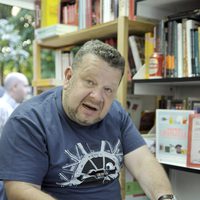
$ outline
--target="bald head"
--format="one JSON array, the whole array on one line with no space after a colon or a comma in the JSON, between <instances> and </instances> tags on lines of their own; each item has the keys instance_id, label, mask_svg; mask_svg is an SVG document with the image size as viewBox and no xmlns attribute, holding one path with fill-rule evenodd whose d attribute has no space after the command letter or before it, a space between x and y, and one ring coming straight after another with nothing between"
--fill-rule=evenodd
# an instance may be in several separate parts
<instances>
[{"instance_id":1,"label":"bald head","mask_svg":"<svg viewBox=\"0 0 200 200\"><path fill-rule=\"evenodd\" d=\"M4 86L5 90L17 103L21 103L24 99L26 96L28 92L27 88L28 84L28 80L26 76L24 74L17 72L11 72L5 77L4 82Z\"/></svg>"}]
</instances>

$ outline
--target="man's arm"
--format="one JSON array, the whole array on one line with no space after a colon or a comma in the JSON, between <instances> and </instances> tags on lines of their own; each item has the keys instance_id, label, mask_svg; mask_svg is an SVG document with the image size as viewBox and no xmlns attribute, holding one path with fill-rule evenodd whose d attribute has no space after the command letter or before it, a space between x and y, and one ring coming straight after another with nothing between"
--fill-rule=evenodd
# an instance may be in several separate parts
<instances>
[{"instance_id":1,"label":"man's arm","mask_svg":"<svg viewBox=\"0 0 200 200\"><path fill-rule=\"evenodd\" d=\"M173 194L170 182L163 168L158 162L151 152L149 150L147 146L143 146L131 152L126 155L125 156L125 164L127 168L130 172L137 180L140 184L144 191L150 199L155 200L156 200L161 196L167 194Z\"/></svg>"},{"instance_id":2,"label":"man's arm","mask_svg":"<svg viewBox=\"0 0 200 200\"><path fill-rule=\"evenodd\" d=\"M56 200L56 199L45 193L40 190L40 186L28 183L16 181L5 181L4 183L5 185L6 193L8 200Z\"/></svg>"}]
</instances>

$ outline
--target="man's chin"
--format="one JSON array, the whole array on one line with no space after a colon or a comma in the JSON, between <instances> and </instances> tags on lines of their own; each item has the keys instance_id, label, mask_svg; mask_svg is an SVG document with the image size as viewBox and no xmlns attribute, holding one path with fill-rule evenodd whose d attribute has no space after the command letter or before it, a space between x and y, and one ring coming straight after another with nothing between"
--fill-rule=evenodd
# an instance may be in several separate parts
<instances>
[{"instance_id":1,"label":"man's chin","mask_svg":"<svg viewBox=\"0 0 200 200\"><path fill-rule=\"evenodd\" d=\"M78 119L77 123L79 123L81 125L85 126L89 126L94 124L102 120L99 118L97 119Z\"/></svg>"}]
</instances>

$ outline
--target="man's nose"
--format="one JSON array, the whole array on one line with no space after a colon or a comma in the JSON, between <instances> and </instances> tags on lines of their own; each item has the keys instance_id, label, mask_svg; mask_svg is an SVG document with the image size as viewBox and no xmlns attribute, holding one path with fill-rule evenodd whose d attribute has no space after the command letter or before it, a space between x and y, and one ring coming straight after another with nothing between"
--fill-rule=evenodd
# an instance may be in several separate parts
<instances>
[{"instance_id":1,"label":"man's nose","mask_svg":"<svg viewBox=\"0 0 200 200\"><path fill-rule=\"evenodd\" d=\"M93 89L90 94L90 98L91 97L95 100L101 102L103 102L104 97L103 90L99 88L95 89Z\"/></svg>"}]
</instances>

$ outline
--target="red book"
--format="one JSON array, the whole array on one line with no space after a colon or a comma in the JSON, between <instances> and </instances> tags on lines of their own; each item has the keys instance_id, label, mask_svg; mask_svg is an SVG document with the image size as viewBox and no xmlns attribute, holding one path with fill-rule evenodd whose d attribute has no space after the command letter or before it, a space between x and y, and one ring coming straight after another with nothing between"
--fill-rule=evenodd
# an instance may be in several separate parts
<instances>
[{"instance_id":1,"label":"red book","mask_svg":"<svg viewBox=\"0 0 200 200\"><path fill-rule=\"evenodd\" d=\"M86 28L88 28L92 26L92 0L86 0Z\"/></svg>"},{"instance_id":2,"label":"red book","mask_svg":"<svg viewBox=\"0 0 200 200\"><path fill-rule=\"evenodd\" d=\"M129 19L131 20L135 20L136 19L135 12L135 1L133 0L129 0Z\"/></svg>"}]
</instances>

